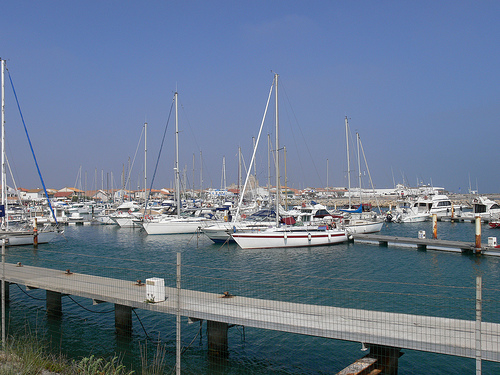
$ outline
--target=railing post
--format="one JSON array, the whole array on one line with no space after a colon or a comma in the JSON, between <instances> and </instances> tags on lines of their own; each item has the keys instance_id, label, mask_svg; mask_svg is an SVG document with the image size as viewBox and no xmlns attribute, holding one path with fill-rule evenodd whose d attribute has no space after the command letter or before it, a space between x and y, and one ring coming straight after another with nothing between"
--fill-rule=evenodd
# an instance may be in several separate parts
<instances>
[{"instance_id":1,"label":"railing post","mask_svg":"<svg viewBox=\"0 0 500 375\"><path fill-rule=\"evenodd\" d=\"M6 348L6 335L5 331L6 327L6 303L7 295L6 291L5 272L5 246L6 240L4 237L2 240L2 271L1 292L2 303L1 301L2 317L2 328L1 326L2 334L2 349L5 350Z\"/></svg>"},{"instance_id":2,"label":"railing post","mask_svg":"<svg viewBox=\"0 0 500 375\"><path fill-rule=\"evenodd\" d=\"M177 274L176 278L177 296L176 331L176 374L181 375L181 319L180 310L181 273L181 254L179 251L177 254Z\"/></svg>"},{"instance_id":3,"label":"railing post","mask_svg":"<svg viewBox=\"0 0 500 375\"><path fill-rule=\"evenodd\" d=\"M476 321L475 328L476 350L476 375L481 375L482 371L482 356L481 333L482 307L482 276L477 276L476 279Z\"/></svg>"}]
</instances>

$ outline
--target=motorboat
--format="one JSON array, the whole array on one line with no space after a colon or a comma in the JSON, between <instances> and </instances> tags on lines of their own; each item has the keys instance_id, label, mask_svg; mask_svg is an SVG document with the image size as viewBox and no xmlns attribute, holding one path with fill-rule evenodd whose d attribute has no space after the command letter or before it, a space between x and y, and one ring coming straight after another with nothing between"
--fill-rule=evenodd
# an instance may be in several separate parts
<instances>
[{"instance_id":1,"label":"motorboat","mask_svg":"<svg viewBox=\"0 0 500 375\"><path fill-rule=\"evenodd\" d=\"M387 220L385 221L390 221L398 223L409 223L422 222L427 221L430 217L430 208L432 204L432 201L428 199L419 199L415 200L405 200L398 203L395 208L388 212L386 216Z\"/></svg>"},{"instance_id":2,"label":"motorboat","mask_svg":"<svg viewBox=\"0 0 500 375\"><path fill-rule=\"evenodd\" d=\"M123 203L117 207L115 213L108 215L112 220L121 227L126 228L131 228L141 226L137 223L137 219L142 218L143 214L140 210L141 207L134 201L129 201Z\"/></svg>"},{"instance_id":3,"label":"motorboat","mask_svg":"<svg viewBox=\"0 0 500 375\"><path fill-rule=\"evenodd\" d=\"M443 194L437 194L429 197L431 201L431 206L429 210L430 216L437 215L437 218L440 219L444 217L450 217L455 215L455 211L460 211L462 207L455 207L452 203L448 196ZM424 197L425 201L428 197Z\"/></svg>"},{"instance_id":4,"label":"motorboat","mask_svg":"<svg viewBox=\"0 0 500 375\"><path fill-rule=\"evenodd\" d=\"M500 218L500 205L496 202L492 200L485 196L479 196L472 199L472 212L462 212L461 217L473 220L476 216L480 216L482 221L498 221Z\"/></svg>"}]
</instances>

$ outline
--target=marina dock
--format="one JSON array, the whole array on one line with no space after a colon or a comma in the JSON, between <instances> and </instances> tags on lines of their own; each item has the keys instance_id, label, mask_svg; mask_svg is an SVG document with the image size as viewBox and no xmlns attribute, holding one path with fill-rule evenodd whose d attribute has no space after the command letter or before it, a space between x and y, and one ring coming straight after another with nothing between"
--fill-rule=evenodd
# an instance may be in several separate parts
<instances>
[{"instance_id":1,"label":"marina dock","mask_svg":"<svg viewBox=\"0 0 500 375\"><path fill-rule=\"evenodd\" d=\"M496 256L500 256L500 248L482 244L480 248L476 248L475 243L470 242L454 241L429 238L417 238L393 236L374 234L356 234L352 235L354 242L369 244L373 244L381 246L390 246L415 248L421 250L433 250L466 253L470 253Z\"/></svg>"},{"instance_id":2,"label":"marina dock","mask_svg":"<svg viewBox=\"0 0 500 375\"><path fill-rule=\"evenodd\" d=\"M398 356L401 348L500 362L500 324L469 320L407 314L286 302L220 294L168 287L164 288L166 300L154 303L147 301L145 283L83 274L66 271L7 263L4 268L5 281L32 288L45 289L47 294L47 313L57 316L63 314L61 301L62 295L74 295L91 299L95 301L115 304L115 324L118 331L132 331L132 309L136 308L168 314L179 314L192 320L207 320L209 349L227 350L227 331L231 324L362 343L372 348L388 348Z\"/></svg>"}]
</instances>

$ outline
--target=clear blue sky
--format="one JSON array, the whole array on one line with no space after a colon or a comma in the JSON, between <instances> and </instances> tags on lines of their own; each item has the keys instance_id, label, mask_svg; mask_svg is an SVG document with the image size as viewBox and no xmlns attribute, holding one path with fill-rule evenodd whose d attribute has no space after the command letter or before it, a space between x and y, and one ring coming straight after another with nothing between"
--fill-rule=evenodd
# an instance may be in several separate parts
<instances>
[{"instance_id":1,"label":"clear blue sky","mask_svg":"<svg viewBox=\"0 0 500 375\"><path fill-rule=\"evenodd\" d=\"M175 89L179 92L181 167L187 166L188 184L193 185L193 153L195 157L194 185L199 188L200 150L203 154L203 187L220 188L223 155L226 159L227 182L237 182L237 146L241 146L247 166L251 159L252 137L257 135L274 72L280 74L280 147L286 146L288 186L297 188L326 186L328 158L328 186L347 186L344 117L348 116L352 133L359 132L375 187L393 187L393 182L428 183L456 192L468 192L469 182L482 193L499 192L498 161L500 62L500 1L270 1L5 1L0 14L0 57L6 60L47 187L75 186L81 166L81 186L90 189L101 184L101 170L107 176L113 174L116 186L138 146L144 121L148 122L148 176L152 176ZM18 186L29 188L40 187L7 76L7 153ZM171 187L174 153L174 123L170 122L156 177L155 188ZM257 161L257 174L262 186L267 182L267 132L274 137L273 108L266 123ZM144 145L142 140L132 172L132 187L143 186Z\"/></svg>"}]
</instances>

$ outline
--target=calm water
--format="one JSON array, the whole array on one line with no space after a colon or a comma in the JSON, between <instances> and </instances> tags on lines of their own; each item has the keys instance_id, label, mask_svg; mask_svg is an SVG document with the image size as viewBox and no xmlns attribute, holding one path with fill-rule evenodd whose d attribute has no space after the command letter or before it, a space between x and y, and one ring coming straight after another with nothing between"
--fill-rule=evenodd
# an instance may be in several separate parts
<instances>
[{"instance_id":1,"label":"calm water","mask_svg":"<svg viewBox=\"0 0 500 375\"><path fill-rule=\"evenodd\" d=\"M328 247L264 250L241 250L235 245L217 245L201 235L148 236L140 230L119 228L112 226L74 226L66 228L64 236L34 251L31 247L8 248L7 261L132 280L160 277L170 286L175 286L176 252L182 252L182 288L220 293L228 291L236 295L306 303L471 319L475 318L475 277L482 274L484 288L483 321L500 322L500 257L480 257L451 253L348 243ZM165 373L170 373L175 366L175 316L135 310L133 316L133 334L131 339L117 338L114 333L114 310L111 304L92 305L92 301L72 296L63 296L63 317L59 320L46 319L45 310L45 292L38 290L28 291L13 285L10 290L11 294L9 325L11 332L22 332L27 328L50 341L53 347L75 358L95 354L101 356L121 355L128 366L139 371L142 351L151 361L159 344L165 352ZM207 355L205 325L189 324L183 317L182 338L184 349L182 366L184 374L311 374L336 373L363 355L360 344L235 326L229 330L229 356L228 360L213 362ZM405 354L400 359L400 374L472 374L475 370L475 360L408 350L403 350ZM474 225L469 223L440 223L438 238L474 242ZM380 234L416 237L419 230L425 230L429 237L432 232L432 223L386 224ZM483 373L500 373L500 365L483 361ZM490 236L500 236L500 230L489 229L485 224L483 228L483 243Z\"/></svg>"}]
</instances>

